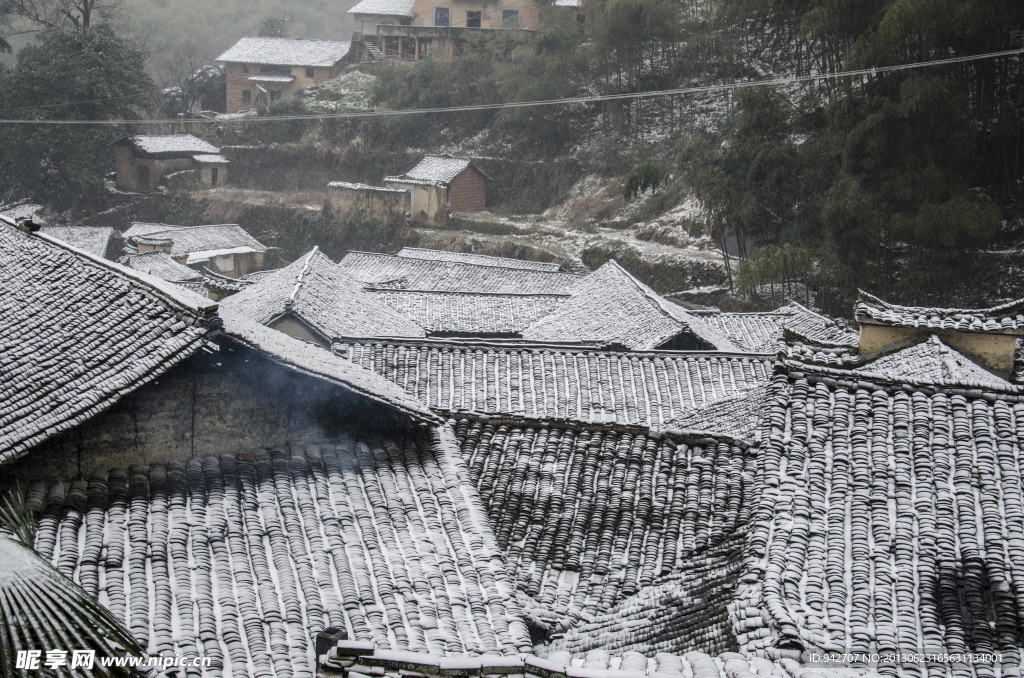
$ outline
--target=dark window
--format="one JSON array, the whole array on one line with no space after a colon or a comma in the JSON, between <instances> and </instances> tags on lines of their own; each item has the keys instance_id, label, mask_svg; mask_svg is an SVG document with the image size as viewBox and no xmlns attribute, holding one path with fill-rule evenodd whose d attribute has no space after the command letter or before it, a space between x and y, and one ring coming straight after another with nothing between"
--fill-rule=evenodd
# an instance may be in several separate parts
<instances>
[{"instance_id":1,"label":"dark window","mask_svg":"<svg viewBox=\"0 0 1024 678\"><path fill-rule=\"evenodd\" d=\"M504 25L515 26L519 26L519 10L502 10L502 22Z\"/></svg>"},{"instance_id":2,"label":"dark window","mask_svg":"<svg viewBox=\"0 0 1024 678\"><path fill-rule=\"evenodd\" d=\"M137 173L137 183L140 188L148 189L150 182L150 176L149 167L140 165L136 167Z\"/></svg>"},{"instance_id":3,"label":"dark window","mask_svg":"<svg viewBox=\"0 0 1024 678\"><path fill-rule=\"evenodd\" d=\"M309 78L313 78L315 73L314 68L306 68L306 77Z\"/></svg>"},{"instance_id":4,"label":"dark window","mask_svg":"<svg viewBox=\"0 0 1024 678\"><path fill-rule=\"evenodd\" d=\"M270 100L272 101L276 101L281 99L281 91L279 90L271 90L270 93Z\"/></svg>"},{"instance_id":5,"label":"dark window","mask_svg":"<svg viewBox=\"0 0 1024 678\"><path fill-rule=\"evenodd\" d=\"M437 7L435 10L435 26L450 26L449 15L449 8L445 7Z\"/></svg>"},{"instance_id":6,"label":"dark window","mask_svg":"<svg viewBox=\"0 0 1024 678\"><path fill-rule=\"evenodd\" d=\"M576 21L581 24L585 23L585 15L581 13L577 13L576 16Z\"/></svg>"},{"instance_id":7,"label":"dark window","mask_svg":"<svg viewBox=\"0 0 1024 678\"><path fill-rule=\"evenodd\" d=\"M413 21L412 17L401 17L399 20L399 25L407 26L412 25L412 21Z\"/></svg>"},{"instance_id":8,"label":"dark window","mask_svg":"<svg viewBox=\"0 0 1024 678\"><path fill-rule=\"evenodd\" d=\"M244 90L241 92L242 98L242 103L247 104L251 102L251 90Z\"/></svg>"},{"instance_id":9,"label":"dark window","mask_svg":"<svg viewBox=\"0 0 1024 678\"><path fill-rule=\"evenodd\" d=\"M467 11L466 26L469 28L481 28L482 11Z\"/></svg>"},{"instance_id":10,"label":"dark window","mask_svg":"<svg viewBox=\"0 0 1024 678\"><path fill-rule=\"evenodd\" d=\"M243 64L242 67L242 72L245 73L249 73L249 64Z\"/></svg>"},{"instance_id":11,"label":"dark window","mask_svg":"<svg viewBox=\"0 0 1024 678\"><path fill-rule=\"evenodd\" d=\"M218 183L218 168L214 167L215 168L211 168L211 186L216 187Z\"/></svg>"}]
</instances>

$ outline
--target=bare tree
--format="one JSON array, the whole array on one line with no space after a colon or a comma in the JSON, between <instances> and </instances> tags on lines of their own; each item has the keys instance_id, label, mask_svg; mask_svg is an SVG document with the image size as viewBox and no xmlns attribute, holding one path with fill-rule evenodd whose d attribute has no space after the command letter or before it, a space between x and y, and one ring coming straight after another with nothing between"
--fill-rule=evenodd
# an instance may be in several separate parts
<instances>
[{"instance_id":1,"label":"bare tree","mask_svg":"<svg viewBox=\"0 0 1024 678\"><path fill-rule=\"evenodd\" d=\"M60 29L86 30L96 21L111 22L121 22L126 17L121 0L0 0L0 52L6 44L3 38L21 34L43 32Z\"/></svg>"},{"instance_id":2,"label":"bare tree","mask_svg":"<svg viewBox=\"0 0 1024 678\"><path fill-rule=\"evenodd\" d=\"M176 109L167 111L172 113L192 111L202 100L205 90L197 81L197 75L209 60L209 56L194 40L190 39L175 46L161 61L157 66L157 72L164 88L166 107Z\"/></svg>"}]
</instances>

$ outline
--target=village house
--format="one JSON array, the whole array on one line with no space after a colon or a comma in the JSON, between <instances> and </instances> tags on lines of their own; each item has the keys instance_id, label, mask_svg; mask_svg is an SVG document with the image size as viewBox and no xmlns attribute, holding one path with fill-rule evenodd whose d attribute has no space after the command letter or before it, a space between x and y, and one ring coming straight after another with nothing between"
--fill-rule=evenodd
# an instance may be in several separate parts
<instances>
[{"instance_id":1,"label":"village house","mask_svg":"<svg viewBox=\"0 0 1024 678\"><path fill-rule=\"evenodd\" d=\"M410 197L410 213L413 221L432 223L445 223L450 213L483 211L487 204L487 184L491 179L467 158L460 158L449 155L427 155L416 166L401 175L385 177L384 182L387 187L409 191Z\"/></svg>"},{"instance_id":2,"label":"village house","mask_svg":"<svg viewBox=\"0 0 1024 678\"><path fill-rule=\"evenodd\" d=\"M340 74L350 50L351 42L272 37L244 37L217 58L216 62L225 65L226 89L226 113L235 113L293 97L297 91L334 78Z\"/></svg>"},{"instance_id":3,"label":"village house","mask_svg":"<svg viewBox=\"0 0 1024 678\"><path fill-rule=\"evenodd\" d=\"M276 264L276 248L268 248L250 235L237 224L186 226L135 222L123 234L129 258L157 251L162 252L179 265L193 269L200 276L205 267L222 275L238 278L257 271L261 271Z\"/></svg>"},{"instance_id":4,"label":"village house","mask_svg":"<svg viewBox=\"0 0 1024 678\"><path fill-rule=\"evenodd\" d=\"M1024 492L1021 481L1024 388L983 369L933 334L888 352L861 355L845 329L796 307L762 322L753 314L708 320L737 347L750 332L782 337L774 352L628 350L537 341L447 340L420 336L334 341L328 350L264 326L265 318L320 314L325 336L374 322L384 332L401 322L370 296L396 290L456 293L463 289L561 295L547 332L579 323L566 305L614 319L594 298L605 283L636 288L621 298L640 326L619 319L609 332L648 344L673 331L654 316L660 303L613 266L578 277L539 262L499 263L470 255L416 251L378 259L360 253L340 267L313 250L289 269L272 273L220 304L0 219L0 346L6 367L0 373L0 483L17 479L37 522L34 548L117 617L150 654L211 658L210 676L281 675L367 677L508 675L518 678L873 678L884 675L990 677L1016 675L1021 662L1020 618L1024 618ZM1002 663L935 664L916 660L909 650L999 653ZM862 652L869 660L838 667L812 661L815 653ZM6 636L12 651L34 648L34 626L16 624ZM10 577L0 580L0 594L15 601ZM265 304L251 291L272 278Z\"/></svg>"},{"instance_id":5,"label":"village house","mask_svg":"<svg viewBox=\"0 0 1024 678\"><path fill-rule=\"evenodd\" d=\"M501 32L508 38L528 40L541 28L540 5L530 0L517 0L501 3L494 0L468 0L435 2L426 0L363 0L348 11L353 17L354 30L352 40L361 61L379 59L415 61L437 53L448 60L463 51L467 38Z\"/></svg>"},{"instance_id":6,"label":"village house","mask_svg":"<svg viewBox=\"0 0 1024 678\"><path fill-rule=\"evenodd\" d=\"M220 154L220 149L205 141L189 134L151 136L143 135L126 137L116 142L116 185L121 190L137 192L149 192L155 190L171 174L179 175L184 183L190 183L214 189L226 183L229 160ZM184 174L189 174L194 181L187 182Z\"/></svg>"}]
</instances>

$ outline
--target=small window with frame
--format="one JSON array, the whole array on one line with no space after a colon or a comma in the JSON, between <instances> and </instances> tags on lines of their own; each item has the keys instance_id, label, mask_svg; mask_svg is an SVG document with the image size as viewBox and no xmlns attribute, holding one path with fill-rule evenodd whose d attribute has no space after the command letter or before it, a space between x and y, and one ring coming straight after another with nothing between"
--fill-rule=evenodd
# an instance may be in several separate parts
<instances>
[{"instance_id":1,"label":"small window with frame","mask_svg":"<svg viewBox=\"0 0 1024 678\"><path fill-rule=\"evenodd\" d=\"M435 26L441 26L446 27L450 25L450 11L448 7L435 7Z\"/></svg>"},{"instance_id":2,"label":"small window with frame","mask_svg":"<svg viewBox=\"0 0 1024 678\"><path fill-rule=\"evenodd\" d=\"M502 24L506 26L519 26L519 10L515 9L516 10L502 10Z\"/></svg>"},{"instance_id":3,"label":"small window with frame","mask_svg":"<svg viewBox=\"0 0 1024 678\"><path fill-rule=\"evenodd\" d=\"M243 104L251 103L251 90L243 90L241 93L242 97L241 98Z\"/></svg>"},{"instance_id":4,"label":"small window with frame","mask_svg":"<svg viewBox=\"0 0 1024 678\"><path fill-rule=\"evenodd\" d=\"M311 67L307 67L305 70L306 77L309 78L313 78L315 74L315 70Z\"/></svg>"},{"instance_id":5,"label":"small window with frame","mask_svg":"<svg viewBox=\"0 0 1024 678\"><path fill-rule=\"evenodd\" d=\"M481 28L482 18L482 11L467 11L466 24L467 28Z\"/></svg>"}]
</instances>

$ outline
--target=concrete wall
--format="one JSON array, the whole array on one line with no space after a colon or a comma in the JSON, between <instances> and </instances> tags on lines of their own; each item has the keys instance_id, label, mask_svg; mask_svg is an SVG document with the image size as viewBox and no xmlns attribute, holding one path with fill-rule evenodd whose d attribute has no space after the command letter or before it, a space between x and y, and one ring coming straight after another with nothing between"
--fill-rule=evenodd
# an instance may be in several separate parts
<instances>
[{"instance_id":1,"label":"concrete wall","mask_svg":"<svg viewBox=\"0 0 1024 678\"><path fill-rule=\"evenodd\" d=\"M368 218L385 218L395 215L403 215L410 211L411 205L410 194L407 190L354 185L348 186L330 185L328 189L328 200L330 204L333 218L343 221L358 212Z\"/></svg>"},{"instance_id":2,"label":"concrete wall","mask_svg":"<svg viewBox=\"0 0 1024 678\"><path fill-rule=\"evenodd\" d=\"M447 188L443 186L426 185L415 183L407 183L396 181L385 181L388 187L408 190L410 197L409 211L413 222L443 224L447 222L448 211L447 200Z\"/></svg>"},{"instance_id":3,"label":"concrete wall","mask_svg":"<svg viewBox=\"0 0 1024 678\"><path fill-rule=\"evenodd\" d=\"M1011 335L941 331L924 328L904 328L884 326L862 323L860 327L859 342L859 353L864 354L872 354L894 345L907 343L934 334L944 343L956 349L1005 379L1009 379L1012 373L1017 336Z\"/></svg>"},{"instance_id":4,"label":"concrete wall","mask_svg":"<svg viewBox=\"0 0 1024 678\"><path fill-rule=\"evenodd\" d=\"M454 213L459 212L472 212L481 211L486 208L486 197L487 183L484 177L471 166L458 175L451 183L448 191L449 211Z\"/></svg>"},{"instance_id":5,"label":"concrete wall","mask_svg":"<svg viewBox=\"0 0 1024 678\"><path fill-rule=\"evenodd\" d=\"M141 464L161 463L214 454L236 454L260 448L311 443L334 439L344 434L359 435L405 427L405 419L389 410L318 379L298 374L225 340L217 353L195 355L157 380L130 394L109 410L58 437L39 446L20 461L0 469L0 480L72 480L95 472Z\"/></svg>"},{"instance_id":6,"label":"concrete wall","mask_svg":"<svg viewBox=\"0 0 1024 678\"><path fill-rule=\"evenodd\" d=\"M415 0L414 7L415 17L412 25L421 26L435 26L435 8L448 7L450 25L454 27L466 27L467 11L482 11L480 28L489 29L505 28L502 22L503 10L519 10L519 27L535 30L541 28L539 7L528 0L508 3L497 0L473 0L454 2L450 0Z\"/></svg>"}]
</instances>

